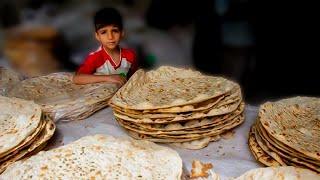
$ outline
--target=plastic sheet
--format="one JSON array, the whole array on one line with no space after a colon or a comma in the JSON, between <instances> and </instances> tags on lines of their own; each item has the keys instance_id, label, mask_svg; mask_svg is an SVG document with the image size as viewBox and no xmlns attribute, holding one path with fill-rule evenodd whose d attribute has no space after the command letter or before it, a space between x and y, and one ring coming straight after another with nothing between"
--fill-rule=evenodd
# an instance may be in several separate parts
<instances>
[{"instance_id":1,"label":"plastic sheet","mask_svg":"<svg viewBox=\"0 0 320 180\"><path fill-rule=\"evenodd\" d=\"M33 101L42 106L43 113L51 118L56 122L60 120L68 121L73 120L78 120L86 118L95 112L108 105L108 101L117 90L118 89L117 85L109 83L100 83L81 85L77 85L72 82L73 74L60 72L38 77L27 79L16 85L11 89L7 93L9 97L16 97Z\"/></svg>"},{"instance_id":2,"label":"plastic sheet","mask_svg":"<svg viewBox=\"0 0 320 180\"><path fill-rule=\"evenodd\" d=\"M6 95L9 88L10 88L21 81L22 79L23 81L23 76L20 74L10 69L5 68L0 66L0 95L4 96Z\"/></svg>"}]
</instances>

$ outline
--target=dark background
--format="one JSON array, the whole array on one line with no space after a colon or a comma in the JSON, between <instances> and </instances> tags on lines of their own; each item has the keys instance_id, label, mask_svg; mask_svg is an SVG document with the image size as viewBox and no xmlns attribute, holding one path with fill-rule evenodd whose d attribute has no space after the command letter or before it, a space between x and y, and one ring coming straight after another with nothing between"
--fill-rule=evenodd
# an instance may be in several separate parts
<instances>
[{"instance_id":1,"label":"dark background","mask_svg":"<svg viewBox=\"0 0 320 180\"><path fill-rule=\"evenodd\" d=\"M161 65L170 65L195 68L205 73L224 76L234 80L241 84L247 103L257 104L270 100L297 95L320 96L319 59L315 28L318 22L308 3L279 2L248 0L183 1L163 0L120 0L116 1L62 0L25 0L17 1L1 0L0 5L0 20L1 24L0 45L1 49L5 49L13 36L8 35L14 29L42 26L50 27L58 32L58 37L55 36L53 52L55 58L59 63L59 71L75 71L77 66L81 63L87 54L98 47L93 35L92 16L97 9L106 6L112 6L120 10L123 15L125 22L126 37L121 45L130 47L136 50L141 67L148 69L155 68ZM1 51L0 65L15 68L5 51ZM44 61L45 57L41 57L37 61ZM303 7L307 4L308 8Z\"/></svg>"}]
</instances>

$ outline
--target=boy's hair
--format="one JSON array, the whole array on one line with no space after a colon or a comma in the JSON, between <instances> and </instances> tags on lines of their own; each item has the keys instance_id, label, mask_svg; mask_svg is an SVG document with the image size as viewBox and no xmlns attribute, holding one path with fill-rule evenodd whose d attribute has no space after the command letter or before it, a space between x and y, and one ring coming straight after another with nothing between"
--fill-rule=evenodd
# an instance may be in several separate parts
<instances>
[{"instance_id":1,"label":"boy's hair","mask_svg":"<svg viewBox=\"0 0 320 180\"><path fill-rule=\"evenodd\" d=\"M95 31L97 32L99 29L109 25L113 25L117 26L120 30L121 32L123 29L123 23L121 14L116 9L108 7L109 8L104 8L97 11L94 16L94 21Z\"/></svg>"}]
</instances>

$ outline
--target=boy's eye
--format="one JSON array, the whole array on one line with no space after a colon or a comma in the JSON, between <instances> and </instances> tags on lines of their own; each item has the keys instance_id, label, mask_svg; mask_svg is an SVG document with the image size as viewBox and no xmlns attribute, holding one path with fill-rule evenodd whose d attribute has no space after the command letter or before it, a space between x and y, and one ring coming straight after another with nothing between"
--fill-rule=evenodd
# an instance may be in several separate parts
<instances>
[{"instance_id":1,"label":"boy's eye","mask_svg":"<svg viewBox=\"0 0 320 180\"><path fill-rule=\"evenodd\" d=\"M107 32L105 31L100 31L100 34L105 34Z\"/></svg>"},{"instance_id":2,"label":"boy's eye","mask_svg":"<svg viewBox=\"0 0 320 180\"><path fill-rule=\"evenodd\" d=\"M117 29L112 29L112 32L114 33L118 33L121 32Z\"/></svg>"}]
</instances>

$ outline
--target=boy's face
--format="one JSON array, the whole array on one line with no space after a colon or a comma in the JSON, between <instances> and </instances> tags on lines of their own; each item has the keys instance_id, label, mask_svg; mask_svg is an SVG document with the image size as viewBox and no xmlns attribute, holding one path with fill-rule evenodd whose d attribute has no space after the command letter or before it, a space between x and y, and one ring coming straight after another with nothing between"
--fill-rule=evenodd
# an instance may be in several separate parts
<instances>
[{"instance_id":1,"label":"boy's face","mask_svg":"<svg viewBox=\"0 0 320 180\"><path fill-rule=\"evenodd\" d=\"M114 50L119 45L120 41L124 34L123 31L120 30L119 27L118 27L114 25L109 25L99 29L95 34L96 38L104 47L105 48L109 50Z\"/></svg>"}]
</instances>

